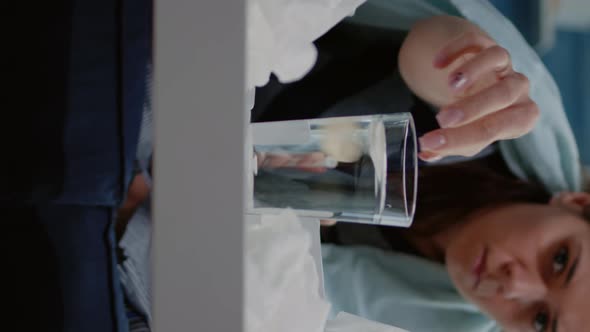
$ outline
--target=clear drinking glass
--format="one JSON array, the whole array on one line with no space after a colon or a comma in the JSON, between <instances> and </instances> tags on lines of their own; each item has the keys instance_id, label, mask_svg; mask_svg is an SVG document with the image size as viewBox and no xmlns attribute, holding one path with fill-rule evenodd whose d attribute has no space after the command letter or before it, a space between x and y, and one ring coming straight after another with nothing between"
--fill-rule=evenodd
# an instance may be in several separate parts
<instances>
[{"instance_id":1,"label":"clear drinking glass","mask_svg":"<svg viewBox=\"0 0 590 332\"><path fill-rule=\"evenodd\" d=\"M252 124L254 154L253 163L253 191L248 213L259 214L278 213L281 209L292 208L301 217L332 219L339 221L410 227L415 211L417 183L417 144L413 118L408 112L384 115L374 115L260 123Z\"/></svg>"}]
</instances>

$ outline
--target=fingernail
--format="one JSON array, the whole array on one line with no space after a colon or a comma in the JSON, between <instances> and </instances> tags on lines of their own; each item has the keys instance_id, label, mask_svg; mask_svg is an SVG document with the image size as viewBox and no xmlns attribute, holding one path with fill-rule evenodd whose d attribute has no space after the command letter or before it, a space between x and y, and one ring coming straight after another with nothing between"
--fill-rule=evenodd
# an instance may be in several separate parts
<instances>
[{"instance_id":1,"label":"fingernail","mask_svg":"<svg viewBox=\"0 0 590 332\"><path fill-rule=\"evenodd\" d=\"M461 72L459 72L452 75L450 82L451 87L456 90L458 90L462 88L467 82L467 77Z\"/></svg>"},{"instance_id":2,"label":"fingernail","mask_svg":"<svg viewBox=\"0 0 590 332\"><path fill-rule=\"evenodd\" d=\"M452 126L458 123L464 118L464 114L462 111L455 109L449 109L441 112L436 116L438 122L440 126L444 128Z\"/></svg>"},{"instance_id":3,"label":"fingernail","mask_svg":"<svg viewBox=\"0 0 590 332\"><path fill-rule=\"evenodd\" d=\"M432 163L440 161L443 157L439 156L435 157L429 159L425 159L426 162Z\"/></svg>"},{"instance_id":4,"label":"fingernail","mask_svg":"<svg viewBox=\"0 0 590 332\"><path fill-rule=\"evenodd\" d=\"M446 138L442 135L434 133L430 133L423 136L419 139L421 149L424 150L434 150L442 146L446 143Z\"/></svg>"},{"instance_id":5,"label":"fingernail","mask_svg":"<svg viewBox=\"0 0 590 332\"><path fill-rule=\"evenodd\" d=\"M427 152L423 152L419 154L420 159L421 159L424 161L432 163L432 162L436 162L442 159L442 156L437 155L433 153Z\"/></svg>"}]
</instances>

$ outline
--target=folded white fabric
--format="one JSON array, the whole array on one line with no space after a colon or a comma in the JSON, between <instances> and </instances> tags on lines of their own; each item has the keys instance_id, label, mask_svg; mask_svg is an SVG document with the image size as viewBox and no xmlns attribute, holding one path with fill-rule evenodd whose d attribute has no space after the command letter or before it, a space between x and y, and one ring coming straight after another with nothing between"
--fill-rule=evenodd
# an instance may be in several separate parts
<instances>
[{"instance_id":1,"label":"folded white fabric","mask_svg":"<svg viewBox=\"0 0 590 332\"><path fill-rule=\"evenodd\" d=\"M246 278L246 332L323 332L329 313L330 305L320 295L320 280L315 261L310 252L312 244L311 235L305 230L297 216L291 210L286 210L282 214L273 216L262 216L260 224L252 223L246 226L246 254L245 258Z\"/></svg>"},{"instance_id":2,"label":"folded white fabric","mask_svg":"<svg viewBox=\"0 0 590 332\"><path fill-rule=\"evenodd\" d=\"M360 317L343 312L342 312L337 315L335 319L328 322L325 331L326 332L394 332L406 332L398 328L370 321Z\"/></svg>"},{"instance_id":3,"label":"folded white fabric","mask_svg":"<svg viewBox=\"0 0 590 332\"><path fill-rule=\"evenodd\" d=\"M354 13L355 9L366 0L248 0L247 16L247 87L262 86L267 83L271 73L275 74L282 83L291 82L301 78L314 66L317 56L317 51L313 44L316 39L320 37L344 18Z\"/></svg>"}]
</instances>

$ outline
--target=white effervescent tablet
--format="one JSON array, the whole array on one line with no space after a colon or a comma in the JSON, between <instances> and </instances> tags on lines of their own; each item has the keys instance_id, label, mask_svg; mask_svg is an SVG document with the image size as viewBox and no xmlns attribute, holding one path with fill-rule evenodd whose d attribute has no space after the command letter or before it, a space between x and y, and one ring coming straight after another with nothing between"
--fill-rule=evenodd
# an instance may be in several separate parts
<instances>
[{"instance_id":1,"label":"white effervescent tablet","mask_svg":"<svg viewBox=\"0 0 590 332\"><path fill-rule=\"evenodd\" d=\"M359 127L353 120L338 120L325 126L324 128L326 132L322 140L321 145L322 150L325 154L339 162L351 163L359 160L363 154L363 143L361 138L354 134L359 131Z\"/></svg>"},{"instance_id":2,"label":"white effervescent tablet","mask_svg":"<svg viewBox=\"0 0 590 332\"><path fill-rule=\"evenodd\" d=\"M374 120L369 127L369 155L373 163L375 170L375 193L377 197L378 190L379 191L385 192L385 181L387 169L387 165L386 136L384 123L380 120ZM381 197L381 201L380 205L382 210L385 203L385 196L384 193Z\"/></svg>"}]
</instances>

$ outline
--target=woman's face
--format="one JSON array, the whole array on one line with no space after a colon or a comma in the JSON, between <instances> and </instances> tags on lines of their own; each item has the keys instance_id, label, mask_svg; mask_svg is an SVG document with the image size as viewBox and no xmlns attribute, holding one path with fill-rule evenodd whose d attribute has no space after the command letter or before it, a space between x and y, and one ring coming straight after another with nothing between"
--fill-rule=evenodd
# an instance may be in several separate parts
<instances>
[{"instance_id":1,"label":"woman's face","mask_svg":"<svg viewBox=\"0 0 590 332\"><path fill-rule=\"evenodd\" d=\"M586 331L590 325L590 316L588 309L590 305L590 224L582 218L581 212L584 205L590 204L590 195L578 193L556 198L549 205L513 205L480 213L455 232L445 252L447 267L453 281L463 296L477 305L487 314L492 317L509 332L536 331Z\"/></svg>"}]
</instances>

